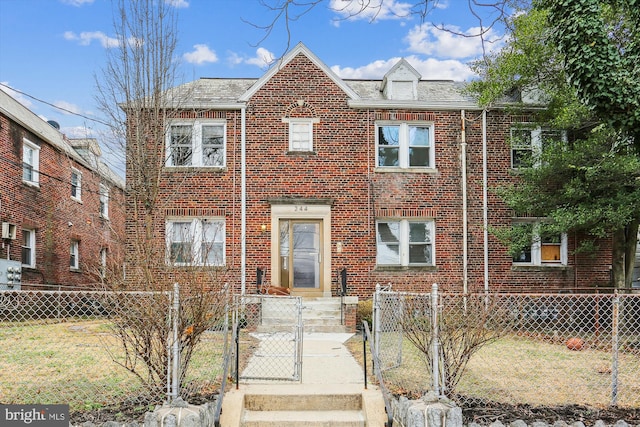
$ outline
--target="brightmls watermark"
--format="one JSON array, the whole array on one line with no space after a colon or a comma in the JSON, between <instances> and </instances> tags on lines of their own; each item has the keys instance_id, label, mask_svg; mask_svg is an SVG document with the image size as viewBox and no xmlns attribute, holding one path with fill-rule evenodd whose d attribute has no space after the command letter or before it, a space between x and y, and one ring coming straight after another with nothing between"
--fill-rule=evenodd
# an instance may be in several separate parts
<instances>
[{"instance_id":1,"label":"brightmls watermark","mask_svg":"<svg viewBox=\"0 0 640 427\"><path fill-rule=\"evenodd\" d=\"M13 404L11 405L0 405L0 426L5 427L69 427L69 405L23 405Z\"/></svg>"}]
</instances>

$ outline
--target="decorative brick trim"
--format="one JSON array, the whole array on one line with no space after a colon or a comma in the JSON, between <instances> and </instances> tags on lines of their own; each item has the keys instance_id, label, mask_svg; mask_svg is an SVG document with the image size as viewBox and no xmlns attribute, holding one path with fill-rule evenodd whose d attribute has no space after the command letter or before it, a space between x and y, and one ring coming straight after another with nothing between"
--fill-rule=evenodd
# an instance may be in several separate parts
<instances>
[{"instance_id":1,"label":"decorative brick trim","mask_svg":"<svg viewBox=\"0 0 640 427\"><path fill-rule=\"evenodd\" d=\"M436 209L432 208L421 208L413 209L409 208L405 209L389 208L377 208L375 211L375 216L379 218L382 217L396 218L400 217L405 218L434 218L438 215Z\"/></svg>"},{"instance_id":2,"label":"decorative brick trim","mask_svg":"<svg viewBox=\"0 0 640 427\"><path fill-rule=\"evenodd\" d=\"M400 113L391 111L384 111L380 112L375 112L375 120L387 120L410 121L435 121L436 117L434 113L426 112L411 112L407 113L403 112Z\"/></svg>"},{"instance_id":3,"label":"decorative brick trim","mask_svg":"<svg viewBox=\"0 0 640 427\"><path fill-rule=\"evenodd\" d=\"M165 209L165 215L168 217L225 217L226 212L224 208L174 208L172 209Z\"/></svg>"},{"instance_id":4,"label":"decorative brick trim","mask_svg":"<svg viewBox=\"0 0 640 427\"><path fill-rule=\"evenodd\" d=\"M318 117L314 107L305 101L301 105L296 102L290 104L286 109L284 114L284 118L290 118L294 117L299 118L305 118L307 117L314 118Z\"/></svg>"}]
</instances>

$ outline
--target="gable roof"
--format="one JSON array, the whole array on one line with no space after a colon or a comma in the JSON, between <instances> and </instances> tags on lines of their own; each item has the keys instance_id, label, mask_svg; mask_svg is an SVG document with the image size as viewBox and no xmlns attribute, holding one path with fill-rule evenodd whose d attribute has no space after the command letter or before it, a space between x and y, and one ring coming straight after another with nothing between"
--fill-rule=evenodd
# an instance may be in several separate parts
<instances>
[{"instance_id":1,"label":"gable roof","mask_svg":"<svg viewBox=\"0 0 640 427\"><path fill-rule=\"evenodd\" d=\"M382 90L386 85L387 81L396 73L396 71L402 68L407 70L410 73L414 75L415 80L419 81L422 77L414 67L405 59L401 58L384 76L382 83Z\"/></svg>"},{"instance_id":2,"label":"gable roof","mask_svg":"<svg viewBox=\"0 0 640 427\"><path fill-rule=\"evenodd\" d=\"M239 101L246 102L281 69L290 62L298 55L301 54L308 58L311 62L319 68L353 100L359 99L358 94L353 90L301 42L300 42L289 52L278 61L246 92L239 98Z\"/></svg>"}]
</instances>

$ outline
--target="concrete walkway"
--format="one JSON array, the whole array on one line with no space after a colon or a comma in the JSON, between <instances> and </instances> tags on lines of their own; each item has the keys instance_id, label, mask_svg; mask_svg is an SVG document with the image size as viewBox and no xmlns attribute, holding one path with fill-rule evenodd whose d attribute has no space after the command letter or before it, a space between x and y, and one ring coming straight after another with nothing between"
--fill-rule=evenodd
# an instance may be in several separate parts
<instances>
[{"instance_id":1,"label":"concrete walkway","mask_svg":"<svg viewBox=\"0 0 640 427\"><path fill-rule=\"evenodd\" d=\"M344 343L355 334L341 333L304 333L303 338L303 353L302 374L300 382L283 381L241 381L237 390L235 388L226 394L224 398L221 422L222 426L235 427L241 425L242 414L245 403L244 395L272 395L276 394L290 396L311 395L344 395L356 393L363 396L363 411L366 415L366 425L373 426L383 426L386 418L384 411L384 404L380 390L375 386L368 384L368 390L364 390L364 373L362 368L349 351ZM249 362L245 371L255 370L253 357ZM259 347L256 353L261 352Z\"/></svg>"}]
</instances>

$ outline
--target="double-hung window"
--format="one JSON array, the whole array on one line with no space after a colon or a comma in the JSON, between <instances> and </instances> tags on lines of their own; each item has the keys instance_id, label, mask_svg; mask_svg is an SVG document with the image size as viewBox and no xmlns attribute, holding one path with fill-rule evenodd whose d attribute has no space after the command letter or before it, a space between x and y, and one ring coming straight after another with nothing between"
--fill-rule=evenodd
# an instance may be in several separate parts
<instances>
[{"instance_id":1,"label":"double-hung window","mask_svg":"<svg viewBox=\"0 0 640 427\"><path fill-rule=\"evenodd\" d=\"M35 268L35 256L36 252L35 241L35 229L22 229L22 237L21 258L21 262L23 266L31 268Z\"/></svg>"},{"instance_id":2,"label":"double-hung window","mask_svg":"<svg viewBox=\"0 0 640 427\"><path fill-rule=\"evenodd\" d=\"M81 201L82 178L81 172L75 169L72 169L71 176L71 197L76 200Z\"/></svg>"},{"instance_id":3,"label":"double-hung window","mask_svg":"<svg viewBox=\"0 0 640 427\"><path fill-rule=\"evenodd\" d=\"M109 218L109 190L106 185L100 184L99 189L99 212L101 217L107 219Z\"/></svg>"},{"instance_id":4,"label":"double-hung window","mask_svg":"<svg viewBox=\"0 0 640 427\"><path fill-rule=\"evenodd\" d=\"M518 223L513 226L518 227L522 230L518 234L524 236L522 246L513 258L514 265L549 266L566 266L568 257L567 252L567 237L566 233L562 233L548 232L542 229L538 223Z\"/></svg>"},{"instance_id":5,"label":"double-hung window","mask_svg":"<svg viewBox=\"0 0 640 427\"><path fill-rule=\"evenodd\" d=\"M565 132L553 129L546 129L521 125L510 129L511 147L511 165L513 169L525 168L535 166L537 162L535 157L539 156L546 145L554 141L562 141L566 139Z\"/></svg>"},{"instance_id":6,"label":"double-hung window","mask_svg":"<svg viewBox=\"0 0 640 427\"><path fill-rule=\"evenodd\" d=\"M196 219L179 219L167 221L166 228L167 252L168 262L174 265L221 266L225 265L225 223L223 219L215 218L200 218Z\"/></svg>"},{"instance_id":7,"label":"double-hung window","mask_svg":"<svg viewBox=\"0 0 640 427\"><path fill-rule=\"evenodd\" d=\"M225 156L226 138L226 127L225 122L213 121L194 121L189 123L175 122L169 126L167 134L167 166L184 167L224 167L226 162Z\"/></svg>"},{"instance_id":8,"label":"double-hung window","mask_svg":"<svg viewBox=\"0 0 640 427\"><path fill-rule=\"evenodd\" d=\"M376 221L377 261L377 265L382 266L435 266L434 229L434 221L430 220L385 219Z\"/></svg>"},{"instance_id":9,"label":"double-hung window","mask_svg":"<svg viewBox=\"0 0 640 427\"><path fill-rule=\"evenodd\" d=\"M434 131L433 124L388 122L390 123L378 123L376 127L377 159L377 166L381 168L400 168L404 169L419 168L435 168Z\"/></svg>"},{"instance_id":10,"label":"double-hung window","mask_svg":"<svg viewBox=\"0 0 640 427\"><path fill-rule=\"evenodd\" d=\"M73 270L78 270L79 268L79 241L75 240L72 240L70 244L70 268Z\"/></svg>"},{"instance_id":11,"label":"double-hung window","mask_svg":"<svg viewBox=\"0 0 640 427\"><path fill-rule=\"evenodd\" d=\"M23 141L23 181L29 184L37 186L39 185L39 161L40 147L25 139Z\"/></svg>"}]
</instances>

